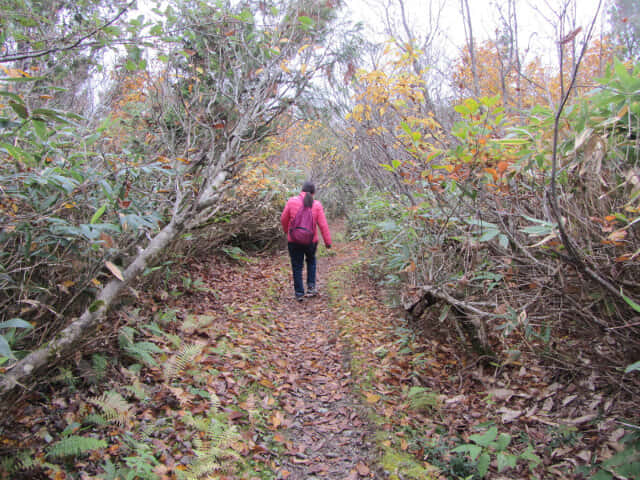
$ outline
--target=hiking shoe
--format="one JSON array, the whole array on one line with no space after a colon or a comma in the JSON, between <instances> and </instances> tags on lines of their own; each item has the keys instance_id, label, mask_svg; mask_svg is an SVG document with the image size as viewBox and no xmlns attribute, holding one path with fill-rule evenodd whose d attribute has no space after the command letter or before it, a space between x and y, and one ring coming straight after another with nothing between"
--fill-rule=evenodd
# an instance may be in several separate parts
<instances>
[{"instance_id":1,"label":"hiking shoe","mask_svg":"<svg viewBox=\"0 0 640 480\"><path fill-rule=\"evenodd\" d=\"M314 297L318 295L318 292L316 288L314 287L310 288L308 288L306 295L308 297Z\"/></svg>"},{"instance_id":2,"label":"hiking shoe","mask_svg":"<svg viewBox=\"0 0 640 480\"><path fill-rule=\"evenodd\" d=\"M297 294L295 297L296 301L301 302L303 301L304 297L303 295L298 296Z\"/></svg>"}]
</instances>

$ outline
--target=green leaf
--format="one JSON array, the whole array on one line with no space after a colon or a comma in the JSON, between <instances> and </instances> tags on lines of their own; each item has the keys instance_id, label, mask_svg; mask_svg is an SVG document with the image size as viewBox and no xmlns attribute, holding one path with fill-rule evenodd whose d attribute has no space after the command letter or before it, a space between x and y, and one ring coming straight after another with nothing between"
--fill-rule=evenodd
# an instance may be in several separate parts
<instances>
[{"instance_id":1,"label":"green leaf","mask_svg":"<svg viewBox=\"0 0 640 480\"><path fill-rule=\"evenodd\" d=\"M483 478L484 477L485 477L488 472L489 467L490 463L490 458L489 454L485 452L479 457L477 466L479 475Z\"/></svg>"},{"instance_id":2,"label":"green leaf","mask_svg":"<svg viewBox=\"0 0 640 480\"><path fill-rule=\"evenodd\" d=\"M496 438L498 434L498 430L495 426L490 428L483 434L478 434L470 435L469 439L475 443L484 447L488 447Z\"/></svg>"},{"instance_id":3,"label":"green leaf","mask_svg":"<svg viewBox=\"0 0 640 480\"><path fill-rule=\"evenodd\" d=\"M625 370L625 373L631 373L629 372L640 370L640 361L638 361L634 363L627 366Z\"/></svg>"},{"instance_id":4,"label":"green leaf","mask_svg":"<svg viewBox=\"0 0 640 480\"><path fill-rule=\"evenodd\" d=\"M103 205L95 212L90 221L90 224L94 224L99 220L106 210L107 206L106 202L104 205Z\"/></svg>"},{"instance_id":5,"label":"green leaf","mask_svg":"<svg viewBox=\"0 0 640 480\"><path fill-rule=\"evenodd\" d=\"M32 123L34 127L34 129L39 138L43 141L47 139L47 132L46 123L39 119L34 119L36 118L32 119Z\"/></svg>"},{"instance_id":6,"label":"green leaf","mask_svg":"<svg viewBox=\"0 0 640 480\"><path fill-rule=\"evenodd\" d=\"M477 240L480 242L486 242L490 241L497 236L500 232L499 230L488 230Z\"/></svg>"},{"instance_id":7,"label":"green leaf","mask_svg":"<svg viewBox=\"0 0 640 480\"><path fill-rule=\"evenodd\" d=\"M630 298L624 295L621 288L621 294L626 303L630 305L633 310L640 313L640 305L634 301Z\"/></svg>"},{"instance_id":8,"label":"green leaf","mask_svg":"<svg viewBox=\"0 0 640 480\"><path fill-rule=\"evenodd\" d=\"M105 305L105 302L102 300L95 300L89 307L89 311L92 313L96 312L96 311L104 305Z\"/></svg>"},{"instance_id":9,"label":"green leaf","mask_svg":"<svg viewBox=\"0 0 640 480\"><path fill-rule=\"evenodd\" d=\"M470 109L463 104L459 105L454 106L454 110L462 115L470 115L471 112Z\"/></svg>"},{"instance_id":10,"label":"green leaf","mask_svg":"<svg viewBox=\"0 0 640 480\"><path fill-rule=\"evenodd\" d=\"M22 319L18 318L14 318L3 322L0 322L0 328L17 328L30 329L34 327L29 323Z\"/></svg>"},{"instance_id":11,"label":"green leaf","mask_svg":"<svg viewBox=\"0 0 640 480\"><path fill-rule=\"evenodd\" d=\"M51 109L39 108L32 111L32 115L35 116L40 117L40 116L49 118L59 123L67 124L71 123L64 116L71 118L76 117L68 113L61 112Z\"/></svg>"},{"instance_id":12,"label":"green leaf","mask_svg":"<svg viewBox=\"0 0 640 480\"><path fill-rule=\"evenodd\" d=\"M521 458L528 461L528 462L534 466L537 466L541 461L540 457L534 453L534 449L530 444L525 450L525 451L520 454L520 458Z\"/></svg>"},{"instance_id":13,"label":"green leaf","mask_svg":"<svg viewBox=\"0 0 640 480\"><path fill-rule=\"evenodd\" d=\"M0 149L4 148L7 153L17 160L21 160L25 162L30 165L35 164L35 159L31 154L20 148L4 142L0 142Z\"/></svg>"},{"instance_id":14,"label":"green leaf","mask_svg":"<svg viewBox=\"0 0 640 480\"><path fill-rule=\"evenodd\" d=\"M497 452L497 463L498 471L500 472L507 468L514 468L517 463L517 456L510 454L501 452Z\"/></svg>"},{"instance_id":15,"label":"green leaf","mask_svg":"<svg viewBox=\"0 0 640 480\"><path fill-rule=\"evenodd\" d=\"M10 99L9 104L11 107L21 118L26 119L28 118L29 114L27 109L23 103L18 103Z\"/></svg>"},{"instance_id":16,"label":"green leaf","mask_svg":"<svg viewBox=\"0 0 640 480\"><path fill-rule=\"evenodd\" d=\"M482 449L480 446L471 444L463 444L451 450L452 452L457 453L464 453L468 454L471 460L475 461L478 457L482 451Z\"/></svg>"},{"instance_id":17,"label":"green leaf","mask_svg":"<svg viewBox=\"0 0 640 480\"><path fill-rule=\"evenodd\" d=\"M495 444L495 449L500 452L504 451L510 443L511 441L511 437L512 436L507 433L500 433L500 434Z\"/></svg>"},{"instance_id":18,"label":"green leaf","mask_svg":"<svg viewBox=\"0 0 640 480\"><path fill-rule=\"evenodd\" d=\"M305 16L300 16L299 15L298 20L303 28L303 29L308 30L313 27L315 23L314 20L309 17Z\"/></svg>"},{"instance_id":19,"label":"green leaf","mask_svg":"<svg viewBox=\"0 0 640 480\"><path fill-rule=\"evenodd\" d=\"M596 474L591 477L591 480L613 480L613 476L611 473L607 472L604 470L599 470Z\"/></svg>"},{"instance_id":20,"label":"green leaf","mask_svg":"<svg viewBox=\"0 0 640 480\"><path fill-rule=\"evenodd\" d=\"M15 357L12 352L10 347L4 336L0 335L0 356L6 357L11 359L15 359Z\"/></svg>"}]
</instances>

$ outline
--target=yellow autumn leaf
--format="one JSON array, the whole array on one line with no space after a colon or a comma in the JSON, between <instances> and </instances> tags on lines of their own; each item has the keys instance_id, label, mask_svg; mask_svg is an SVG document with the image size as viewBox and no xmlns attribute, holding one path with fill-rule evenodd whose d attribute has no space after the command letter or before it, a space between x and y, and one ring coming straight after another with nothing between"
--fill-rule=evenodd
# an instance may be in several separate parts
<instances>
[{"instance_id":1,"label":"yellow autumn leaf","mask_svg":"<svg viewBox=\"0 0 640 480\"><path fill-rule=\"evenodd\" d=\"M282 424L284 420L284 415L280 412L276 412L271 418L271 424L272 424L274 428L278 428Z\"/></svg>"},{"instance_id":2,"label":"yellow autumn leaf","mask_svg":"<svg viewBox=\"0 0 640 480\"><path fill-rule=\"evenodd\" d=\"M92 278L91 281L92 282L94 286L99 287L103 284L96 278Z\"/></svg>"},{"instance_id":3,"label":"yellow autumn leaf","mask_svg":"<svg viewBox=\"0 0 640 480\"><path fill-rule=\"evenodd\" d=\"M613 242L619 242L623 240L627 235L627 231L625 230L618 230L613 232L606 238L609 240Z\"/></svg>"},{"instance_id":4,"label":"yellow autumn leaf","mask_svg":"<svg viewBox=\"0 0 640 480\"><path fill-rule=\"evenodd\" d=\"M369 392L366 392L365 395L367 403L373 404L378 402L380 399L381 398L380 395Z\"/></svg>"},{"instance_id":5,"label":"yellow autumn leaf","mask_svg":"<svg viewBox=\"0 0 640 480\"><path fill-rule=\"evenodd\" d=\"M72 286L75 285L75 281L69 280L65 280L67 281L62 282L62 285L67 288Z\"/></svg>"},{"instance_id":6,"label":"yellow autumn leaf","mask_svg":"<svg viewBox=\"0 0 640 480\"><path fill-rule=\"evenodd\" d=\"M300 71L301 75L305 75L307 68L307 64L305 63L306 64L302 64Z\"/></svg>"},{"instance_id":7,"label":"yellow autumn leaf","mask_svg":"<svg viewBox=\"0 0 640 480\"><path fill-rule=\"evenodd\" d=\"M287 73L290 73L290 69L289 69L286 61L284 60L283 60L280 65L281 69Z\"/></svg>"}]
</instances>

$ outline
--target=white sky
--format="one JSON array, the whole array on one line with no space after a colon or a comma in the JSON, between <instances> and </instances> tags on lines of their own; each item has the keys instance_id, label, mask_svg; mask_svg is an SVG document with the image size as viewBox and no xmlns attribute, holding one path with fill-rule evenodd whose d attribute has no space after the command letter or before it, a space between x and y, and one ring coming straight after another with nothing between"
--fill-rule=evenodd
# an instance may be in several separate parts
<instances>
[{"instance_id":1,"label":"white sky","mask_svg":"<svg viewBox=\"0 0 640 480\"><path fill-rule=\"evenodd\" d=\"M531 45L531 51L549 57L548 61L553 63L555 52L555 34L548 20L554 18L550 6L555 7L567 0L517 0L519 30L519 41L521 50L526 49L527 45ZM434 7L442 2L445 6L439 23L442 31L442 38L446 51L455 56L458 49L464 44L465 36L460 9L460 0L430 0ZM474 38L477 43L495 36L495 27L499 24L496 5L506 6L507 1L497 0L469 0ZM346 4L356 21L361 21L374 32L381 32L385 5L391 4L397 6L399 0L346 0ZM410 23L424 31L427 24L429 0L404 0L406 12ZM577 0L577 25L583 27L583 32L587 30L597 8L598 0ZM603 1L597 26L599 27L606 18L606 0Z\"/></svg>"}]
</instances>

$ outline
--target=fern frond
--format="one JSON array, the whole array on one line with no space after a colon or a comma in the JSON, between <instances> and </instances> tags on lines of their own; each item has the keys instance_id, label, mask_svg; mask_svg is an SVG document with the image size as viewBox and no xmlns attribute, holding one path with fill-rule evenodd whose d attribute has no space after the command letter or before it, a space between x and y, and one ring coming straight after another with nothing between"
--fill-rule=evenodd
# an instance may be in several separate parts
<instances>
[{"instance_id":1,"label":"fern frond","mask_svg":"<svg viewBox=\"0 0 640 480\"><path fill-rule=\"evenodd\" d=\"M181 407L185 407L191 404L192 399L193 401L193 396L188 393L183 389L179 387L171 387L169 386L167 387L180 403Z\"/></svg>"},{"instance_id":2,"label":"fern frond","mask_svg":"<svg viewBox=\"0 0 640 480\"><path fill-rule=\"evenodd\" d=\"M106 448L108 444L105 440L99 439L92 437L86 437L74 435L62 439L52 445L48 450L46 455L47 457L58 458L72 456L77 456L97 449Z\"/></svg>"},{"instance_id":3,"label":"fern frond","mask_svg":"<svg viewBox=\"0 0 640 480\"><path fill-rule=\"evenodd\" d=\"M219 472L222 468L219 462L214 459L209 458L207 459L199 460L190 466L186 478L189 480L200 480L203 476L213 474L211 473Z\"/></svg>"},{"instance_id":4,"label":"fern frond","mask_svg":"<svg viewBox=\"0 0 640 480\"><path fill-rule=\"evenodd\" d=\"M118 335L118 341L120 348L125 349L131 346L134 342L134 338L137 331L131 327L125 326L120 329Z\"/></svg>"},{"instance_id":5,"label":"fern frond","mask_svg":"<svg viewBox=\"0 0 640 480\"><path fill-rule=\"evenodd\" d=\"M209 474L227 472L232 473L236 468L237 461L242 457L231 447L242 439L236 426L228 423L224 417L218 414L220 402L217 396L213 395L212 406L207 417L195 417L189 412L182 417L182 421L188 425L197 428L204 440L197 435L193 435L193 445L196 458L190 466L184 477L190 480L199 480L203 478L210 478Z\"/></svg>"},{"instance_id":6,"label":"fern frond","mask_svg":"<svg viewBox=\"0 0 640 480\"><path fill-rule=\"evenodd\" d=\"M189 345L184 345L178 353L171 357L165 365L164 372L167 381L170 381L176 377L190 366L193 365L196 359L202 352L204 346L200 344L191 344Z\"/></svg>"},{"instance_id":7,"label":"fern frond","mask_svg":"<svg viewBox=\"0 0 640 480\"><path fill-rule=\"evenodd\" d=\"M187 412L181 419L185 425L193 427L199 431L204 432L208 431L209 425L209 419L202 417L193 417L191 413Z\"/></svg>"},{"instance_id":8,"label":"fern frond","mask_svg":"<svg viewBox=\"0 0 640 480\"><path fill-rule=\"evenodd\" d=\"M233 426L226 425L220 422L216 421L211 421L209 428L207 432L208 437L218 446L226 446L230 444L239 437L237 427Z\"/></svg>"},{"instance_id":9,"label":"fern frond","mask_svg":"<svg viewBox=\"0 0 640 480\"><path fill-rule=\"evenodd\" d=\"M0 472L5 472L8 474L19 473L17 472L28 470L41 463L41 461L30 448L28 449L17 453L15 456L0 458Z\"/></svg>"},{"instance_id":10,"label":"fern frond","mask_svg":"<svg viewBox=\"0 0 640 480\"><path fill-rule=\"evenodd\" d=\"M211 393L211 404L210 411L214 414L219 412L221 407L221 405L220 398L215 393Z\"/></svg>"},{"instance_id":11,"label":"fern frond","mask_svg":"<svg viewBox=\"0 0 640 480\"><path fill-rule=\"evenodd\" d=\"M153 367L157 366L157 363L151 354L154 353L162 353L162 351L156 344L146 341L133 343L125 348L124 347L124 351L135 359L140 361L148 366Z\"/></svg>"},{"instance_id":12,"label":"fern frond","mask_svg":"<svg viewBox=\"0 0 640 480\"><path fill-rule=\"evenodd\" d=\"M102 380L106 376L106 372L108 365L108 359L103 355L97 354L92 355L92 369L94 373L97 380Z\"/></svg>"},{"instance_id":13,"label":"fern frond","mask_svg":"<svg viewBox=\"0 0 640 480\"><path fill-rule=\"evenodd\" d=\"M88 402L98 406L102 411L106 420L110 422L114 422L124 426L130 418L130 411L131 405L117 392L113 391L109 391L98 397L93 397L87 400Z\"/></svg>"},{"instance_id":14,"label":"fern frond","mask_svg":"<svg viewBox=\"0 0 640 480\"><path fill-rule=\"evenodd\" d=\"M133 385L124 386L125 390L129 391L137 400L145 402L149 398L146 390L144 384L143 385L137 377L133 381Z\"/></svg>"},{"instance_id":15,"label":"fern frond","mask_svg":"<svg viewBox=\"0 0 640 480\"><path fill-rule=\"evenodd\" d=\"M85 424L91 424L98 425L102 426L107 424L108 423L107 419L103 416L99 414L90 414L83 417L82 422Z\"/></svg>"}]
</instances>

